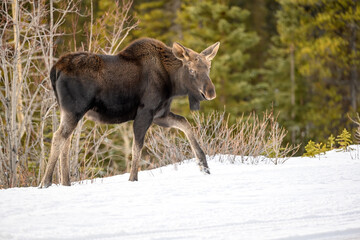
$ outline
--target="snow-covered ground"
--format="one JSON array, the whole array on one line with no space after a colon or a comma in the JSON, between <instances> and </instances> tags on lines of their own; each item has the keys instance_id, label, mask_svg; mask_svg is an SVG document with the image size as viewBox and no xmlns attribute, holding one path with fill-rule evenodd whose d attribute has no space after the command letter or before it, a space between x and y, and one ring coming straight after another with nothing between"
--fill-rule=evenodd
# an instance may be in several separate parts
<instances>
[{"instance_id":1,"label":"snow-covered ground","mask_svg":"<svg viewBox=\"0 0 360 240\"><path fill-rule=\"evenodd\" d=\"M282 165L251 165L222 163L215 159L209 160L212 175L202 175L193 160L188 161L174 169L174 165L139 173L139 182L128 182L128 174L97 180L93 183L75 184L71 187L53 186L47 189L23 188L0 190L0 239L179 239L288 239L305 240L312 239L341 240L360 239L360 161L357 150L350 153L331 151L320 158L292 158Z\"/></svg>"}]
</instances>

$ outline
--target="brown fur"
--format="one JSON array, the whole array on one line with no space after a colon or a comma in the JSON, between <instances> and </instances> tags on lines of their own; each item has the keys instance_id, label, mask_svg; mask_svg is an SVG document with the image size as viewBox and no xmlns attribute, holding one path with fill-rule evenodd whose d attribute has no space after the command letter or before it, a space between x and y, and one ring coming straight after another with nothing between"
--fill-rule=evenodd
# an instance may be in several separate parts
<instances>
[{"instance_id":1,"label":"brown fur","mask_svg":"<svg viewBox=\"0 0 360 240\"><path fill-rule=\"evenodd\" d=\"M61 72L65 72L69 74L73 73L76 74L80 72L87 71L95 73L101 71L103 66L103 62L99 56L95 54L86 52L82 52L78 53L70 53L63 56L62 56L56 64L57 70Z\"/></svg>"}]
</instances>

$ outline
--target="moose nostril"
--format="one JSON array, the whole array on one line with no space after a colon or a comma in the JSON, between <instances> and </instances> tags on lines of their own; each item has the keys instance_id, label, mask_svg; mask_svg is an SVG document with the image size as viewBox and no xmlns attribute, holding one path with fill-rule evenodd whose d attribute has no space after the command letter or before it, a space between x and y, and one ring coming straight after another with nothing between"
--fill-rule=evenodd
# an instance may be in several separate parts
<instances>
[{"instance_id":1,"label":"moose nostril","mask_svg":"<svg viewBox=\"0 0 360 240\"><path fill-rule=\"evenodd\" d=\"M211 89L207 91L207 95L209 100L211 100L215 98L216 97L216 93L214 89Z\"/></svg>"}]
</instances>

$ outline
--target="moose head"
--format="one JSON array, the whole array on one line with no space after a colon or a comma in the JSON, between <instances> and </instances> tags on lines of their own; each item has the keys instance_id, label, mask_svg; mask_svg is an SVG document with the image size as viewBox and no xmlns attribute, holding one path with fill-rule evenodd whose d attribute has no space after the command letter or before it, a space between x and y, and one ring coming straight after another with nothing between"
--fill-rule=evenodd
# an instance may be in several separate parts
<instances>
[{"instance_id":1,"label":"moose head","mask_svg":"<svg viewBox=\"0 0 360 240\"><path fill-rule=\"evenodd\" d=\"M215 56L219 48L220 43L218 42L203 50L200 54L190 49L185 47L178 43L173 43L172 51L176 58L182 61L183 65L183 82L186 89L188 93L189 101L191 110L199 110L200 106L200 101L207 100L213 100L216 96L215 87L211 80L209 75L211 66L211 61Z\"/></svg>"}]
</instances>

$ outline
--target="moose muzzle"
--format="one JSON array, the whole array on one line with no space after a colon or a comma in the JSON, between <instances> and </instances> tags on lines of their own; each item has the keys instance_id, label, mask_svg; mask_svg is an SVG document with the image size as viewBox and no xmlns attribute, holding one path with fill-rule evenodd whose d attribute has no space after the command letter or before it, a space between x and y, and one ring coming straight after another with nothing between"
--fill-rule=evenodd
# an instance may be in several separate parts
<instances>
[{"instance_id":1,"label":"moose muzzle","mask_svg":"<svg viewBox=\"0 0 360 240\"><path fill-rule=\"evenodd\" d=\"M212 99L216 98L215 86L211 83L210 86L206 87L203 92L200 89L200 92L203 98L207 100L214 100Z\"/></svg>"}]
</instances>

